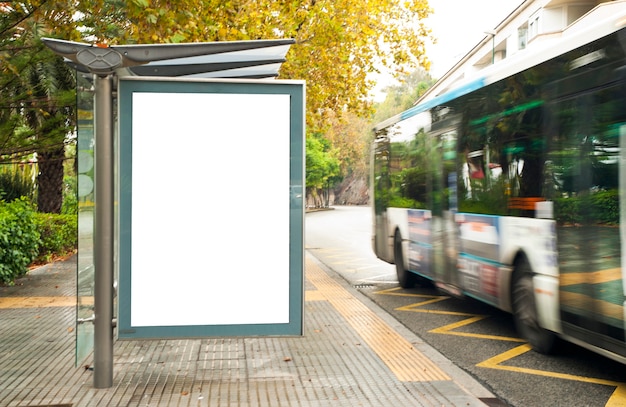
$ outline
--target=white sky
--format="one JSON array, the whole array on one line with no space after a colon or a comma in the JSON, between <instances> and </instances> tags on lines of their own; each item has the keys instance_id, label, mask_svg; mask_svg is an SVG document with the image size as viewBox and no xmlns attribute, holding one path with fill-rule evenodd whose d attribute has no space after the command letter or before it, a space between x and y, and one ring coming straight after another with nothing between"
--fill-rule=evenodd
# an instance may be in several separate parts
<instances>
[{"instance_id":1,"label":"white sky","mask_svg":"<svg viewBox=\"0 0 626 407\"><path fill-rule=\"evenodd\" d=\"M429 18L427 24L432 30L433 35L438 39L437 44L430 46L427 50L427 55L431 61L431 74L436 78L440 77L485 36L484 32L493 29L501 22L518 6L524 1L521 0L429 0L430 7L435 11Z\"/></svg>"},{"instance_id":2,"label":"white sky","mask_svg":"<svg viewBox=\"0 0 626 407\"><path fill-rule=\"evenodd\" d=\"M485 31L492 30L501 22L518 6L522 4L523 0L428 0L430 6L434 11L427 21L427 25L432 31L433 36L437 39L437 43L427 47L427 55L431 62L431 75L435 78L440 78L462 57L485 36ZM390 75L382 74L374 91L375 100L384 100L384 95L379 92L391 83Z\"/></svg>"}]
</instances>

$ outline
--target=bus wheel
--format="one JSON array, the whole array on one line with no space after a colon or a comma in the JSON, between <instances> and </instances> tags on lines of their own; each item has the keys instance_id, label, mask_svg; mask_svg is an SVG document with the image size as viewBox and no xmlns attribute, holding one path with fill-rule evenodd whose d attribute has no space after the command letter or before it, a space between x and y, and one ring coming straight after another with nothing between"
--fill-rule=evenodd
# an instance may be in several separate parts
<instances>
[{"instance_id":1,"label":"bus wheel","mask_svg":"<svg viewBox=\"0 0 626 407\"><path fill-rule=\"evenodd\" d=\"M404 259L402 245L402 238L399 231L396 231L394 238L394 262L396 267L396 271L399 284L402 288L412 288L415 284L415 279L413 274L404 268Z\"/></svg>"},{"instance_id":2,"label":"bus wheel","mask_svg":"<svg viewBox=\"0 0 626 407\"><path fill-rule=\"evenodd\" d=\"M534 350L540 353L548 354L552 352L555 346L556 338L555 334L539 326L537 309L534 294L534 288L532 279L533 275L530 265L526 259L522 259L515 267L512 284L512 306L515 325L518 332L523 338L527 340Z\"/></svg>"}]
</instances>

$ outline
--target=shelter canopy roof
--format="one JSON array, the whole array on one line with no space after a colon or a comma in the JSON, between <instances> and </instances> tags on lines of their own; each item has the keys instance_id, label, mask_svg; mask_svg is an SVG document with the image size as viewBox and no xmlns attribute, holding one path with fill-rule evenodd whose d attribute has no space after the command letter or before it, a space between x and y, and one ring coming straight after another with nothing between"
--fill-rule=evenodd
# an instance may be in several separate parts
<instances>
[{"instance_id":1,"label":"shelter canopy roof","mask_svg":"<svg viewBox=\"0 0 626 407\"><path fill-rule=\"evenodd\" d=\"M106 75L115 72L138 76L153 76L199 78L234 78L259 79L276 77L290 47L294 43L292 39L170 44L102 46L49 38L43 38L44 43L55 52L63 57L80 71Z\"/></svg>"}]
</instances>

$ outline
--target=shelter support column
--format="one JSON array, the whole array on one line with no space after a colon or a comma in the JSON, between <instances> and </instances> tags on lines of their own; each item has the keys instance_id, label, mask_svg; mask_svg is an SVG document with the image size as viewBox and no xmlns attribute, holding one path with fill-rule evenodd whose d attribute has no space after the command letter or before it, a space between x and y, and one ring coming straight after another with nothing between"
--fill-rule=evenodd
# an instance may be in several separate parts
<instances>
[{"instance_id":1,"label":"shelter support column","mask_svg":"<svg viewBox=\"0 0 626 407\"><path fill-rule=\"evenodd\" d=\"M108 388L113 386L113 307L114 285L114 146L112 88L113 74L103 76L94 75L95 85L95 211L94 257L95 274L94 285L94 306L95 310L94 329L94 388Z\"/></svg>"}]
</instances>

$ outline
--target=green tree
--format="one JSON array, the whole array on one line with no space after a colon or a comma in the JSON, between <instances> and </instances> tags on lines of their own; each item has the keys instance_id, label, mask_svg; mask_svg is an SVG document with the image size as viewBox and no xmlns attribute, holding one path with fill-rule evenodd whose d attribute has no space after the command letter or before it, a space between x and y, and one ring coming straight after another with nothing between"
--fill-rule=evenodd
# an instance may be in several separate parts
<instances>
[{"instance_id":1,"label":"green tree","mask_svg":"<svg viewBox=\"0 0 626 407\"><path fill-rule=\"evenodd\" d=\"M370 92L374 85L371 74L376 72L379 67L392 70L399 75L418 66L428 67L424 45L431 34L423 22L431 11L426 0L318 0L277 2L272 0L178 0L174 2L167 0L87 0L76 2L65 0L32 0L3 6L1 15L7 18L2 26L3 50L8 54L15 53L10 40L17 32L25 50L36 47L42 28L55 27L54 36L63 39L87 41L106 44L163 43L289 38L296 39L282 67L280 77L287 79L303 79L307 81L307 135L326 133L330 122L341 123L354 116L367 117L371 112ZM37 140L36 134L49 135L48 147L40 156L52 162L62 156L60 138L74 124L60 120L61 107L71 108L59 92L65 86L51 81L46 82L48 98L54 104L32 111L39 115L36 121L28 122L14 110L4 123L14 124L12 135L19 128L24 129L24 139ZM19 64L14 62L5 65L17 68L8 70L21 80L22 72L29 66L37 68L30 77L40 84L44 79L40 74L57 69L54 79L64 77L61 66ZM26 36L20 30L27 24L31 25ZM54 136L48 130L54 126L53 118L57 121ZM49 177L56 184L59 176ZM66 118L75 116L67 113Z\"/></svg>"},{"instance_id":2,"label":"green tree","mask_svg":"<svg viewBox=\"0 0 626 407\"><path fill-rule=\"evenodd\" d=\"M0 78L0 162L10 162L36 156L39 165L38 186L38 210L42 212L60 213L63 196L63 162L65 158L65 144L75 125L75 82L72 70L42 44L41 37L52 32L49 28L59 26L59 33L69 33L73 29L71 3L48 1L34 1L30 2L0 3L0 64L2 68Z\"/></svg>"},{"instance_id":3,"label":"green tree","mask_svg":"<svg viewBox=\"0 0 626 407\"><path fill-rule=\"evenodd\" d=\"M353 172L357 176L366 176L369 158L369 145L371 141L371 124L370 120L348 113L341 117L332 113L327 116L328 122L328 128L324 135L336 151L340 171L338 175L342 178Z\"/></svg>"},{"instance_id":4,"label":"green tree","mask_svg":"<svg viewBox=\"0 0 626 407\"><path fill-rule=\"evenodd\" d=\"M318 134L307 138L306 143L306 188L307 196L314 198L316 207L325 206L322 200L323 192L331 186L331 182L340 174L339 161L336 156L337 151L332 148L329 141L321 137L322 136Z\"/></svg>"},{"instance_id":5,"label":"green tree","mask_svg":"<svg viewBox=\"0 0 626 407\"><path fill-rule=\"evenodd\" d=\"M418 68L412 72L404 75L399 78L397 84L391 85L382 90L385 95L385 100L375 105L375 113L372 120L375 124L404 111L412 107L417 101L436 81L423 68Z\"/></svg>"},{"instance_id":6,"label":"green tree","mask_svg":"<svg viewBox=\"0 0 626 407\"><path fill-rule=\"evenodd\" d=\"M309 134L323 132L327 125L327 114L343 116L349 113L364 117L371 113L369 94L374 85L370 74L376 72L378 66L392 70L400 75L419 66L428 67L429 63L425 56L425 42L431 34L423 22L431 11L426 0L309 0L305 1L241 0L180 0L175 2L162 0L133 0L126 2L118 0L93 0L80 2L78 6L83 16L81 23L87 28L86 33L102 43L166 43L284 38L294 38L297 42L291 48L279 76L286 79L303 79L307 81L307 125Z\"/></svg>"}]
</instances>

